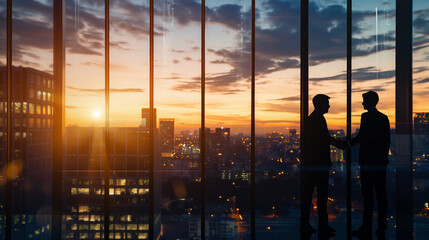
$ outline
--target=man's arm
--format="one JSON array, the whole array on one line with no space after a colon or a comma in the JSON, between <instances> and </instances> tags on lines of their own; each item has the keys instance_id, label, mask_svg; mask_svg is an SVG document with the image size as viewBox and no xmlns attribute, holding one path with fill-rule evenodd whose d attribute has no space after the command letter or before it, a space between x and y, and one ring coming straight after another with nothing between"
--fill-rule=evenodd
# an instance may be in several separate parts
<instances>
[{"instance_id":1,"label":"man's arm","mask_svg":"<svg viewBox=\"0 0 429 240\"><path fill-rule=\"evenodd\" d=\"M361 116L360 128L358 134L353 138L349 141L350 146L353 146L359 143L361 139L362 134L361 134L365 127L366 127L365 124L365 120L364 120L365 118L363 113Z\"/></svg>"},{"instance_id":2,"label":"man's arm","mask_svg":"<svg viewBox=\"0 0 429 240\"><path fill-rule=\"evenodd\" d=\"M387 156L389 151L391 143L390 138L390 124L389 120L387 116L385 116L385 122L383 132L383 138L384 148L386 152Z\"/></svg>"},{"instance_id":3,"label":"man's arm","mask_svg":"<svg viewBox=\"0 0 429 240\"><path fill-rule=\"evenodd\" d=\"M345 149L347 145L347 142L342 140L337 139L331 136L330 137L330 144L336 147L337 148L341 149Z\"/></svg>"}]
</instances>

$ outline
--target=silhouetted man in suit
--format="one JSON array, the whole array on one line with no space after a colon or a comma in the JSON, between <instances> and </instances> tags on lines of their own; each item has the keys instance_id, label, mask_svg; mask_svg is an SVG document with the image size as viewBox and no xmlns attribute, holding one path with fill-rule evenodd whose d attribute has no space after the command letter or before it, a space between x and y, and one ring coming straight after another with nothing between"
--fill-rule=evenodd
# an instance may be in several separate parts
<instances>
[{"instance_id":1,"label":"silhouetted man in suit","mask_svg":"<svg viewBox=\"0 0 429 240\"><path fill-rule=\"evenodd\" d=\"M340 148L344 148L345 143L331 137L328 130L326 121L323 115L328 112L329 107L329 97L322 94L318 94L313 99L314 110L305 120L303 142L302 140L303 148L301 166L301 221L300 230L302 238L317 232L309 223L310 212L313 192L315 187L317 188L317 207L319 222L318 226L319 236L334 236L335 230L328 225L327 203L328 195L328 182L331 163L330 154L330 144Z\"/></svg>"},{"instance_id":2,"label":"silhouetted man in suit","mask_svg":"<svg viewBox=\"0 0 429 240\"><path fill-rule=\"evenodd\" d=\"M378 210L378 227L376 234L379 239L385 239L385 233L387 226L387 205L386 182L386 166L388 163L388 156L390 145L390 126L388 117L376 109L379 98L377 93L372 91L363 94L363 108L368 111L361 115L361 123L358 135L350 141L351 146L360 143L359 158L359 162L361 169L361 184L364 212L362 226L357 230L352 232L353 235L363 239L370 239L372 235L373 203L374 196L373 191L375 188Z\"/></svg>"}]
</instances>

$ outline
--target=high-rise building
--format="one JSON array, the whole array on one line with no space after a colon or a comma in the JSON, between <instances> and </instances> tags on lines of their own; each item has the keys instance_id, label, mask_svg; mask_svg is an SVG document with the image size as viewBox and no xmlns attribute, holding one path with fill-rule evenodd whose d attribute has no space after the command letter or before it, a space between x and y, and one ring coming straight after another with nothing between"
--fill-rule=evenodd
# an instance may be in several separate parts
<instances>
[{"instance_id":1,"label":"high-rise building","mask_svg":"<svg viewBox=\"0 0 429 240\"><path fill-rule=\"evenodd\" d=\"M103 158L105 153L104 128L84 127L66 127L66 149L64 161L63 206L64 219L64 234L66 239L103 239L104 191L104 183ZM109 192L110 200L110 239L148 239L149 221L148 215L149 207L149 132L141 128L124 128L110 128L110 152L109 156L110 166Z\"/></svg>"},{"instance_id":2,"label":"high-rise building","mask_svg":"<svg viewBox=\"0 0 429 240\"><path fill-rule=\"evenodd\" d=\"M297 133L297 129L289 129L289 136L288 141L293 145L297 146L299 149L299 144L300 140L299 139L299 135Z\"/></svg>"},{"instance_id":3,"label":"high-rise building","mask_svg":"<svg viewBox=\"0 0 429 240\"><path fill-rule=\"evenodd\" d=\"M15 169L12 181L12 198L13 203L12 210L14 217L13 231L14 237L22 239L44 239L49 237L50 222L46 206L51 205L52 159L52 136L53 102L53 78L51 74L31 68L23 67L12 67L12 123L11 121L13 139L12 144L13 158L11 163L7 163L7 92L2 91L1 89L7 89L6 67L0 67L0 168L8 168ZM0 186L5 186L4 182L7 178L3 177L0 180ZM45 219L40 222L35 219Z\"/></svg>"},{"instance_id":4,"label":"high-rise building","mask_svg":"<svg viewBox=\"0 0 429 240\"><path fill-rule=\"evenodd\" d=\"M150 120L149 122L150 116L150 108L142 108L142 112L141 123L140 127L149 129L150 127ZM153 117L154 127L156 130L156 118L157 120L156 112L156 108L154 108L154 113Z\"/></svg>"},{"instance_id":5,"label":"high-rise building","mask_svg":"<svg viewBox=\"0 0 429 240\"><path fill-rule=\"evenodd\" d=\"M331 145L330 148L330 150L331 160L335 162L336 161L340 161L344 160L344 151ZM345 133L343 129L338 129L340 130L329 130L330 135L335 138L337 139L341 139L345 137Z\"/></svg>"},{"instance_id":6,"label":"high-rise building","mask_svg":"<svg viewBox=\"0 0 429 240\"><path fill-rule=\"evenodd\" d=\"M414 134L417 135L429 135L429 113L425 112L421 112L419 113L414 113Z\"/></svg>"},{"instance_id":7,"label":"high-rise building","mask_svg":"<svg viewBox=\"0 0 429 240\"><path fill-rule=\"evenodd\" d=\"M183 169L183 159L176 159L173 162L174 151L175 153L174 144L174 118L159 118L159 147L158 147L160 154L161 158L160 167L165 170L166 169L173 170L179 170L181 173ZM169 174L175 172L173 171L168 171Z\"/></svg>"},{"instance_id":8,"label":"high-rise building","mask_svg":"<svg viewBox=\"0 0 429 240\"><path fill-rule=\"evenodd\" d=\"M160 149L162 157L171 157L174 152L174 119L172 118L160 118L159 123L159 129Z\"/></svg>"},{"instance_id":9,"label":"high-rise building","mask_svg":"<svg viewBox=\"0 0 429 240\"><path fill-rule=\"evenodd\" d=\"M229 161L230 145L231 140L230 133L230 128L220 127L222 128L215 128L215 132L210 132L208 141L206 141L206 145L208 168L212 170L222 168L227 165ZM211 172L218 174L217 170Z\"/></svg>"},{"instance_id":10,"label":"high-rise building","mask_svg":"<svg viewBox=\"0 0 429 240\"><path fill-rule=\"evenodd\" d=\"M423 112L419 112L421 113L414 113L414 138L413 142L414 144L414 153L416 158L423 160L427 159L427 157L429 154L429 113Z\"/></svg>"},{"instance_id":11,"label":"high-rise building","mask_svg":"<svg viewBox=\"0 0 429 240\"><path fill-rule=\"evenodd\" d=\"M154 194L155 201L158 205L160 191L149 193L150 132L149 123L149 109L142 109L142 124L138 127L115 127L109 128L109 152L110 174L109 178L110 222L110 239L149 239L149 194ZM104 222L104 172L103 159L106 153L104 134L104 128L98 127L71 127L66 127L66 137L63 178L64 234L66 239L102 239ZM155 236L159 231L159 220L155 220ZM158 185L158 180L156 176L154 185ZM154 162L159 161L154 155ZM155 130L154 136L156 141L157 135ZM156 109L153 117L156 119Z\"/></svg>"},{"instance_id":12,"label":"high-rise building","mask_svg":"<svg viewBox=\"0 0 429 240\"><path fill-rule=\"evenodd\" d=\"M226 128L222 127L220 128L216 128L215 131L214 135L212 136L215 144L219 146L224 146L229 145L230 141L230 128Z\"/></svg>"}]
</instances>

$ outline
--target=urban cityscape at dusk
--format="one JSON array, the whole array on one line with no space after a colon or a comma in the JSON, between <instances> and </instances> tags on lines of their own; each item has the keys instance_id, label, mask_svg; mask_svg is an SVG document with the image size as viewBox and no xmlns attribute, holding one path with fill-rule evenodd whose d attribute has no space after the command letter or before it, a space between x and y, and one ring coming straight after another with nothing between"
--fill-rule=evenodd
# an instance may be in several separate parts
<instances>
[{"instance_id":1,"label":"urban cityscape at dusk","mask_svg":"<svg viewBox=\"0 0 429 240\"><path fill-rule=\"evenodd\" d=\"M386 169L387 213L386 239L400 239L408 231L401 202L409 198L412 239L429 239L429 108L427 103L429 88L429 1L412 0L412 45L410 49L410 96L400 97L397 34L398 4L403 0L369 0L351 1L351 24L348 20L348 0L308 0L308 90L302 90L302 0L256 0L253 20L251 0L140 0L0 0L0 240L27 239L109 239L193 240L303 239L301 222L301 176L303 141L301 122L315 110L312 100L318 93L329 96L329 110L325 115L328 135L344 144L344 149L331 145L327 204L328 224L337 231L327 239L351 239L351 231L358 229L364 216L359 143L354 147L346 140L356 137L361 129L361 115L365 112L362 93L376 91L379 97L378 110L386 115L390 123L390 144ZM316 230L320 225L317 203L319 189L313 195L309 222ZM205 2L204 45L202 41L201 2ZM379 206L375 203L373 239L378 225ZM412 115L412 121L403 123L403 104ZM351 50L348 54L347 27L351 28ZM348 55L352 61L350 87L348 83ZM308 94L308 112L301 105ZM325 239L316 233L307 240ZM410 126L411 132L404 133L403 124ZM255 23L254 41L252 37L252 19ZM204 86L201 66L204 59Z\"/></svg>"}]
</instances>

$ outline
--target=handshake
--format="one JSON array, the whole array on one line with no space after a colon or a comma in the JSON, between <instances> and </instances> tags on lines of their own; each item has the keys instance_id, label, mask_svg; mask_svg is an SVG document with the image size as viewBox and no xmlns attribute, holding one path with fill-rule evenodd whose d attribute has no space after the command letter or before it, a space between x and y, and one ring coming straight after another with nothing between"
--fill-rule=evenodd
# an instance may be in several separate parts
<instances>
[{"instance_id":1,"label":"handshake","mask_svg":"<svg viewBox=\"0 0 429 240\"><path fill-rule=\"evenodd\" d=\"M350 147L353 145L349 142L351 141L341 140L339 140L332 137L331 138L330 144L336 147L336 148L343 149L347 149L345 148Z\"/></svg>"}]
</instances>

